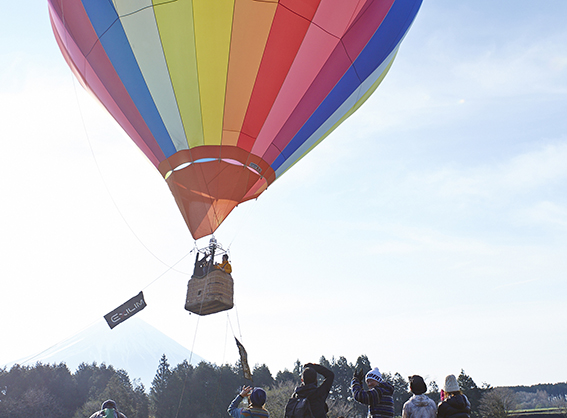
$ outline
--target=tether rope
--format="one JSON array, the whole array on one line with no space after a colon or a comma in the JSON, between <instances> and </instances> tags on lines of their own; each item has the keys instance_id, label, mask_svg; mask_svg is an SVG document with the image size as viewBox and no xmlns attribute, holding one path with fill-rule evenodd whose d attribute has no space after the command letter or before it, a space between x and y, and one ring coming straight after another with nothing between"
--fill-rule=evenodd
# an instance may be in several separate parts
<instances>
[{"instance_id":1,"label":"tether rope","mask_svg":"<svg viewBox=\"0 0 567 418\"><path fill-rule=\"evenodd\" d=\"M177 410L176 411L175 418L177 418L179 413L184 395L185 392L188 373L185 373L182 390L178 404ZM192 366L191 362L196 341L198 328L199 326L200 319L200 315L197 315L198 317L192 344L190 352L189 365L190 366Z\"/></svg>"},{"instance_id":2,"label":"tether rope","mask_svg":"<svg viewBox=\"0 0 567 418\"><path fill-rule=\"evenodd\" d=\"M100 178L105 189L110 199L121 218L127 227L142 246L158 261L166 266L170 267L167 263L162 260L153 252L150 249L140 238L126 219L119 207L113 196L103 175L97 158L93 148L92 143L85 121L80 101L78 95L75 77L71 74L72 83L75 97L84 133L92 156ZM183 274L189 274L181 271L175 270L177 272Z\"/></svg>"},{"instance_id":3,"label":"tether rope","mask_svg":"<svg viewBox=\"0 0 567 418\"><path fill-rule=\"evenodd\" d=\"M54 344L38 353L35 354L26 359L21 362L22 365L26 364L41 356L41 355L71 339L92 326L101 320L100 318L93 321L79 330L79 331L70 336L63 339ZM179 263L194 251L192 249L188 254L184 255L184 256L165 271L158 276L152 281L141 289L144 290L150 286L167 273L173 269L173 267ZM192 350L191 353L192 356Z\"/></svg>"}]
</instances>

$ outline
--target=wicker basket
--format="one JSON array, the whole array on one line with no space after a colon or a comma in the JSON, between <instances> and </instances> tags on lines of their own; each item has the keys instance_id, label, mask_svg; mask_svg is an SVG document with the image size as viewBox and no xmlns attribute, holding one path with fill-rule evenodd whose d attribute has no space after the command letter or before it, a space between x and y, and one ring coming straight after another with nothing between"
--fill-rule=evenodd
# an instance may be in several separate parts
<instances>
[{"instance_id":1,"label":"wicker basket","mask_svg":"<svg viewBox=\"0 0 567 418\"><path fill-rule=\"evenodd\" d=\"M189 280L186 300L185 309L199 315L206 315L219 312L233 308L233 280L230 274L228 274L221 270L216 269L203 277L193 277Z\"/></svg>"}]
</instances>

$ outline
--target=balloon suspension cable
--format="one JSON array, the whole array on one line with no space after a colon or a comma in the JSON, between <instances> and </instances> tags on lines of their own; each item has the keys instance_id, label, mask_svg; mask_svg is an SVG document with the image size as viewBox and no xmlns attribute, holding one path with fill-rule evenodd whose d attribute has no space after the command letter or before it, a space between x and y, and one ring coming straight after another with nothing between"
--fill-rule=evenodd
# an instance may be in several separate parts
<instances>
[{"instance_id":1,"label":"balloon suspension cable","mask_svg":"<svg viewBox=\"0 0 567 418\"><path fill-rule=\"evenodd\" d=\"M49 351L67 341L89 328L98 322L103 320L99 318L89 324L85 326L77 332L70 336L61 340L49 347L37 353L26 358L20 362L17 362L22 366L30 362L39 357L43 354Z\"/></svg>"},{"instance_id":2,"label":"balloon suspension cable","mask_svg":"<svg viewBox=\"0 0 567 418\"><path fill-rule=\"evenodd\" d=\"M190 367L191 366L192 358L196 341L198 328L199 326L200 321L200 317L201 316L197 315L197 323L195 329L193 340L191 347L189 361L188 363ZM177 409L176 411L175 418L177 418L180 410L186 387L187 377L188 379L188 373L185 373L182 390L180 396Z\"/></svg>"},{"instance_id":3,"label":"balloon suspension cable","mask_svg":"<svg viewBox=\"0 0 567 418\"><path fill-rule=\"evenodd\" d=\"M93 321L87 325L82 327L79 331L61 340L49 347L21 361L22 366L23 365L30 362L39 357L43 354L56 347L60 345L66 341L78 335L82 332L91 327L95 324L102 320L100 318ZM146 289L171 270L173 269L173 267L179 263L195 250L194 249L184 256L165 271L144 287L141 289L142 291ZM191 350L190 362L193 353Z\"/></svg>"},{"instance_id":4,"label":"balloon suspension cable","mask_svg":"<svg viewBox=\"0 0 567 418\"><path fill-rule=\"evenodd\" d=\"M92 156L100 178L107 193L122 220L137 240L153 257L161 263L171 268L167 263L162 260L153 252L149 248L136 233L130 224L129 224L114 198L102 173L99 163L93 148L92 143L86 124L80 101L78 95L75 77L71 72L71 76L74 93L80 117L82 127ZM65 25L65 19L64 8L62 5L62 16L64 27ZM65 45L68 41L67 36L67 31L64 31L65 37ZM188 274L184 272L175 270L177 272L183 274Z\"/></svg>"},{"instance_id":5,"label":"balloon suspension cable","mask_svg":"<svg viewBox=\"0 0 567 418\"><path fill-rule=\"evenodd\" d=\"M199 252L206 255L208 250L210 251L211 261L208 265L205 274L209 274L211 270L212 264L214 261L214 254L216 249L219 248L223 251L221 246L217 243L215 238L212 236L207 247L199 249L196 246L196 240L195 243L195 248L197 252L197 259ZM186 374L184 378L182 390L179 400L178 405L176 412L175 418L177 418L180 410L185 391L188 374ZM198 326L200 321L200 315L197 315L197 323L191 349L191 353L190 358L192 357L194 348L196 342ZM200 302L199 311L201 313L204 302L206 293L203 291ZM189 364L191 364L191 360L189 360ZM220 380L219 383L220 386Z\"/></svg>"},{"instance_id":6,"label":"balloon suspension cable","mask_svg":"<svg viewBox=\"0 0 567 418\"><path fill-rule=\"evenodd\" d=\"M238 311L236 303L235 302L234 307L238 330L238 335L241 342L243 341L239 319ZM236 337L233 327L227 312L227 319L229 323L230 327L233 337Z\"/></svg>"},{"instance_id":7,"label":"balloon suspension cable","mask_svg":"<svg viewBox=\"0 0 567 418\"><path fill-rule=\"evenodd\" d=\"M222 359L221 362L221 371L218 378L217 383L217 389L213 403L214 404L218 403L217 402L220 397L221 382L222 374L222 367L224 364L226 356L226 352L228 341L227 342L228 332L228 326L229 322L228 317L228 311L227 313L227 323L225 326L225 340Z\"/></svg>"},{"instance_id":8,"label":"balloon suspension cable","mask_svg":"<svg viewBox=\"0 0 567 418\"><path fill-rule=\"evenodd\" d=\"M232 330L232 326L230 323L228 312L227 313L227 323L225 327L225 340L222 359L221 366L223 365L226 357L226 351L228 344L227 338L228 334L228 326L230 326ZM185 392L188 375L187 372L184 377L183 385L179 400L178 405L175 416L175 418L178 418L179 412L181 408L183 398ZM200 315L196 315L198 316L193 340L190 352L189 365L191 365L192 358L196 341L197 336L197 332L200 320ZM217 402L220 396L220 392L222 373L222 366L217 383L217 390L213 404Z\"/></svg>"},{"instance_id":9,"label":"balloon suspension cable","mask_svg":"<svg viewBox=\"0 0 567 418\"><path fill-rule=\"evenodd\" d=\"M144 290L153 284L158 280L169 272L171 271L175 271L183 274L188 275L189 273L178 271L180 270L176 270L173 268L196 250L192 249L180 259L171 266L168 266L168 268L153 280L140 290Z\"/></svg>"}]
</instances>

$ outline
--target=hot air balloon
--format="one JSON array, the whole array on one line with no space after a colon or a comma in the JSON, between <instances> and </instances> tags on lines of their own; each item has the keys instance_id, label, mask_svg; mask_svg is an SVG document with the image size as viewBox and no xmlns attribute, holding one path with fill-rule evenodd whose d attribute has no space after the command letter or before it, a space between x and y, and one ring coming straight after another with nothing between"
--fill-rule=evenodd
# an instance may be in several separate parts
<instances>
[{"instance_id":1,"label":"hot air balloon","mask_svg":"<svg viewBox=\"0 0 567 418\"><path fill-rule=\"evenodd\" d=\"M195 266L194 272L188 283L185 307L187 311L195 313L199 315L206 315L232 309L234 305L233 300L233 292L234 286L231 274L232 270L228 261L228 254L216 240L214 237L211 237L208 247L199 249L196 253ZM222 264L214 264L215 255L223 255L223 264L225 259L228 269L224 268Z\"/></svg>"},{"instance_id":2,"label":"hot air balloon","mask_svg":"<svg viewBox=\"0 0 567 418\"><path fill-rule=\"evenodd\" d=\"M160 172L166 180L193 237L197 239L213 233L236 205L259 196L271 184L319 143L366 101L387 74L403 39L417 14L421 0L73 0L48 0L50 16L56 39L67 62L84 87L100 101Z\"/></svg>"}]
</instances>

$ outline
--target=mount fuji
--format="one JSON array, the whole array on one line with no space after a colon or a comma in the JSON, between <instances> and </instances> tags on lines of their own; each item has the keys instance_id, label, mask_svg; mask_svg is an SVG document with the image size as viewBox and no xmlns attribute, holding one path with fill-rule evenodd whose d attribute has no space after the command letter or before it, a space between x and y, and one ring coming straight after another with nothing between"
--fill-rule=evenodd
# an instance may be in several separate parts
<instances>
[{"instance_id":1,"label":"mount fuji","mask_svg":"<svg viewBox=\"0 0 567 418\"><path fill-rule=\"evenodd\" d=\"M127 372L131 380L140 379L147 391L150 388L162 355L165 354L169 364L173 367L185 360L195 365L205 360L137 317L132 317L113 330L109 329L106 323L102 320L72 337L32 357L13 362L7 366L14 364L27 364L39 362L44 364L65 363L71 372L74 372L81 363L93 363L111 365L116 369L122 369Z\"/></svg>"}]
</instances>

